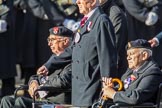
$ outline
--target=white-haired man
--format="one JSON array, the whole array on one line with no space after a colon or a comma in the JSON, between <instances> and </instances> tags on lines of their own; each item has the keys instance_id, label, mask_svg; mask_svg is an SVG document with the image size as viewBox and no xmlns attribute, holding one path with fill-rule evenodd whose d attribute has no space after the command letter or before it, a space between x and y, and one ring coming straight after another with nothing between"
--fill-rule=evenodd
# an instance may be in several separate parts
<instances>
[{"instance_id":1,"label":"white-haired man","mask_svg":"<svg viewBox=\"0 0 162 108\"><path fill-rule=\"evenodd\" d=\"M122 77L121 80L123 81L124 87L122 91L116 91L111 87L108 85L112 85L111 79L105 78L103 78L104 83L103 84L104 86L103 91L104 93L103 94L107 96L109 99L113 99L113 102L116 103L122 103L134 105L139 104L141 104L145 102L153 102L153 103L157 100L154 98L156 98L159 85L162 81L162 73L160 70L160 69L157 64L153 61L152 56L152 52L150 43L146 40L142 39L138 39L134 41L130 41L127 46L127 53L128 69Z\"/></svg>"}]
</instances>

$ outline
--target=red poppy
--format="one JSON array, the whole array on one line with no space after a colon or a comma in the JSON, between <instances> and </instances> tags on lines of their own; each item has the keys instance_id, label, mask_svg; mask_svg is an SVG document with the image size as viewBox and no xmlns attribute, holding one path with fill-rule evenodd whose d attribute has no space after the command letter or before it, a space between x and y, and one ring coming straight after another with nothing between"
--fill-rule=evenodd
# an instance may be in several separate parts
<instances>
[{"instance_id":1,"label":"red poppy","mask_svg":"<svg viewBox=\"0 0 162 108\"><path fill-rule=\"evenodd\" d=\"M132 81L136 80L136 78L133 74L130 76L131 80Z\"/></svg>"}]
</instances>

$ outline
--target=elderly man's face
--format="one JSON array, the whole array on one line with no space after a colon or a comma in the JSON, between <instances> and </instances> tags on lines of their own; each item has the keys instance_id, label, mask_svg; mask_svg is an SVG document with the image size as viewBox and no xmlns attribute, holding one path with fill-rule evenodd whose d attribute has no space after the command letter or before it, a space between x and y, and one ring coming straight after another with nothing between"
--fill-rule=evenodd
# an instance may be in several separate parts
<instances>
[{"instance_id":1,"label":"elderly man's face","mask_svg":"<svg viewBox=\"0 0 162 108\"><path fill-rule=\"evenodd\" d=\"M69 38L67 37L63 37L55 35L50 35L47 40L48 41L48 45L50 46L52 52L56 54L57 55L61 54L64 50L65 48L69 46Z\"/></svg>"},{"instance_id":2,"label":"elderly man's face","mask_svg":"<svg viewBox=\"0 0 162 108\"><path fill-rule=\"evenodd\" d=\"M76 2L79 8L80 13L84 15L86 15L94 8L92 8L94 5L96 1L97 0L77 0Z\"/></svg>"},{"instance_id":3,"label":"elderly man's face","mask_svg":"<svg viewBox=\"0 0 162 108\"><path fill-rule=\"evenodd\" d=\"M139 48L135 48L127 50L127 55L128 67L131 69L136 69L142 65L144 61L144 56Z\"/></svg>"}]
</instances>

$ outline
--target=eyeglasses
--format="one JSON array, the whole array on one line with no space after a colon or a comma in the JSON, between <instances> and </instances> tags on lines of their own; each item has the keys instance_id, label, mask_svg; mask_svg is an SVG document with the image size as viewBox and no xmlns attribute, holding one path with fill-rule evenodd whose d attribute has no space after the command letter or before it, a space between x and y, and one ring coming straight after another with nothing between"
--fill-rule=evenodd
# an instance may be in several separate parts
<instances>
[{"instance_id":1,"label":"eyeglasses","mask_svg":"<svg viewBox=\"0 0 162 108\"><path fill-rule=\"evenodd\" d=\"M47 38L47 42L49 43L50 42L55 42L53 41L59 42L64 41L64 38Z\"/></svg>"}]
</instances>

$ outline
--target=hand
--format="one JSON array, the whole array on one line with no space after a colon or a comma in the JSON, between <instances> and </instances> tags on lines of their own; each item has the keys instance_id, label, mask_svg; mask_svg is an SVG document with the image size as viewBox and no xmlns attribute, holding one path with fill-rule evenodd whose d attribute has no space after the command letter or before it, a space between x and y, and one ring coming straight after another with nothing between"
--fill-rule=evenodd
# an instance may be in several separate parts
<instances>
[{"instance_id":1,"label":"hand","mask_svg":"<svg viewBox=\"0 0 162 108\"><path fill-rule=\"evenodd\" d=\"M103 88L110 87L114 87L114 85L112 81L112 78L102 77L103 84L102 82Z\"/></svg>"},{"instance_id":2,"label":"hand","mask_svg":"<svg viewBox=\"0 0 162 108\"><path fill-rule=\"evenodd\" d=\"M30 82L28 91L30 96L33 98L35 90L39 87L39 85L37 81L35 80L34 80Z\"/></svg>"},{"instance_id":3,"label":"hand","mask_svg":"<svg viewBox=\"0 0 162 108\"><path fill-rule=\"evenodd\" d=\"M103 95L104 95L109 98L112 99L113 99L116 92L112 87L106 86L108 87L105 87L101 90L103 90Z\"/></svg>"},{"instance_id":4,"label":"hand","mask_svg":"<svg viewBox=\"0 0 162 108\"><path fill-rule=\"evenodd\" d=\"M158 15L154 12L149 12L146 20L145 23L147 26L151 26L155 24L156 22L157 24L158 19Z\"/></svg>"},{"instance_id":5,"label":"hand","mask_svg":"<svg viewBox=\"0 0 162 108\"><path fill-rule=\"evenodd\" d=\"M46 75L44 76L48 75L48 70L44 65L40 67L37 71L37 75Z\"/></svg>"},{"instance_id":6,"label":"hand","mask_svg":"<svg viewBox=\"0 0 162 108\"><path fill-rule=\"evenodd\" d=\"M148 41L151 45L151 47L156 47L160 44L159 43L156 38L154 38Z\"/></svg>"}]
</instances>

